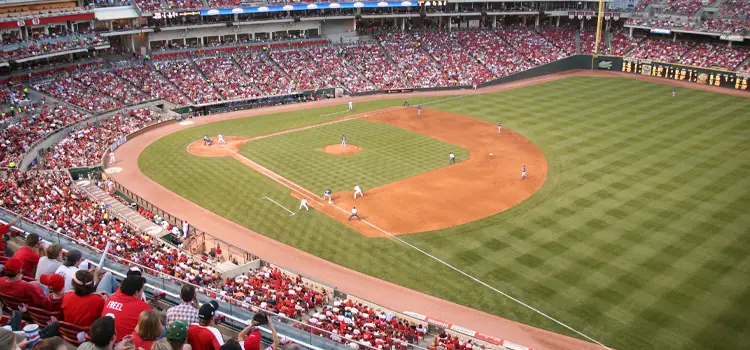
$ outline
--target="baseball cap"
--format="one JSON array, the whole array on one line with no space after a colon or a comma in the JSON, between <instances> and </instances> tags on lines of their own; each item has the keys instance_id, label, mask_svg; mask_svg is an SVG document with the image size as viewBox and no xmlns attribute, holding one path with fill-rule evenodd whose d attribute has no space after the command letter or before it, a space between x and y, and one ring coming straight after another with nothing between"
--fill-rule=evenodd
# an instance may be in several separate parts
<instances>
[{"instance_id":1,"label":"baseball cap","mask_svg":"<svg viewBox=\"0 0 750 350\"><path fill-rule=\"evenodd\" d=\"M64 279L61 275L53 274L44 274L40 276L40 283L49 287L53 292L57 292L61 291L64 287Z\"/></svg>"},{"instance_id":2,"label":"baseball cap","mask_svg":"<svg viewBox=\"0 0 750 350\"><path fill-rule=\"evenodd\" d=\"M199 319L202 321L207 322L211 321L214 317L215 313L218 309L218 302L214 301L209 302L204 304L200 307L199 312Z\"/></svg>"},{"instance_id":3,"label":"baseball cap","mask_svg":"<svg viewBox=\"0 0 750 350\"><path fill-rule=\"evenodd\" d=\"M20 259L16 258L10 258L5 262L4 266L4 270L8 273L16 274L19 273L23 265L22 261Z\"/></svg>"},{"instance_id":4,"label":"baseball cap","mask_svg":"<svg viewBox=\"0 0 750 350\"><path fill-rule=\"evenodd\" d=\"M142 276L142 269L136 266L137 267L131 267L126 274L126 276L130 276L133 275L138 276Z\"/></svg>"},{"instance_id":5,"label":"baseball cap","mask_svg":"<svg viewBox=\"0 0 750 350\"><path fill-rule=\"evenodd\" d=\"M170 341L174 341L182 343L186 341L187 334L189 326L188 322L183 320L178 320L170 323L167 329L167 339Z\"/></svg>"}]
</instances>

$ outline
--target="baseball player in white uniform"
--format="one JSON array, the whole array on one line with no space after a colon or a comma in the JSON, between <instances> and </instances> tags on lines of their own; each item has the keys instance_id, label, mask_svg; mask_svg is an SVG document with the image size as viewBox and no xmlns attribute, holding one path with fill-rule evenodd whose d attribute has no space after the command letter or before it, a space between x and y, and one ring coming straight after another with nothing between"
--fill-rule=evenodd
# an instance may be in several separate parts
<instances>
[{"instance_id":1,"label":"baseball player in white uniform","mask_svg":"<svg viewBox=\"0 0 750 350\"><path fill-rule=\"evenodd\" d=\"M455 155L453 153L449 153L449 164L454 164L455 162Z\"/></svg>"},{"instance_id":2,"label":"baseball player in white uniform","mask_svg":"<svg viewBox=\"0 0 750 350\"><path fill-rule=\"evenodd\" d=\"M360 186L359 185L355 185L354 190L354 199L356 199L358 194L363 197L364 195L362 190Z\"/></svg>"},{"instance_id":3,"label":"baseball player in white uniform","mask_svg":"<svg viewBox=\"0 0 750 350\"><path fill-rule=\"evenodd\" d=\"M332 202L332 191L329 189L327 189L324 194L323 199L324 201L327 197L328 199L328 203L331 204Z\"/></svg>"},{"instance_id":4,"label":"baseball player in white uniform","mask_svg":"<svg viewBox=\"0 0 750 350\"><path fill-rule=\"evenodd\" d=\"M109 156L109 160L110 164L116 163L115 162L115 156L113 151L110 151Z\"/></svg>"},{"instance_id":5,"label":"baseball player in white uniform","mask_svg":"<svg viewBox=\"0 0 750 350\"><path fill-rule=\"evenodd\" d=\"M349 221L354 217L361 221L361 219L358 215L358 210L355 208L357 207L353 207L351 211L351 214L347 221Z\"/></svg>"},{"instance_id":6,"label":"baseball player in white uniform","mask_svg":"<svg viewBox=\"0 0 750 350\"><path fill-rule=\"evenodd\" d=\"M498 122L497 126L498 132L499 134L501 131L502 126L501 122Z\"/></svg>"},{"instance_id":7,"label":"baseball player in white uniform","mask_svg":"<svg viewBox=\"0 0 750 350\"><path fill-rule=\"evenodd\" d=\"M220 132L218 135L218 139L217 144L226 144L225 139L224 141L223 136Z\"/></svg>"},{"instance_id":8,"label":"baseball player in white uniform","mask_svg":"<svg viewBox=\"0 0 750 350\"><path fill-rule=\"evenodd\" d=\"M342 135L341 143L341 147L346 147L346 136L344 135Z\"/></svg>"},{"instance_id":9,"label":"baseball player in white uniform","mask_svg":"<svg viewBox=\"0 0 750 350\"><path fill-rule=\"evenodd\" d=\"M348 107L349 111L352 111L353 109L353 102L351 101L348 102Z\"/></svg>"},{"instance_id":10,"label":"baseball player in white uniform","mask_svg":"<svg viewBox=\"0 0 750 350\"><path fill-rule=\"evenodd\" d=\"M300 210L304 207L307 211L309 211L309 207L307 205L307 199L303 198L300 203L300 206L298 210Z\"/></svg>"},{"instance_id":11,"label":"baseball player in white uniform","mask_svg":"<svg viewBox=\"0 0 750 350\"><path fill-rule=\"evenodd\" d=\"M521 180L525 180L526 176L526 165L524 165L522 169Z\"/></svg>"}]
</instances>

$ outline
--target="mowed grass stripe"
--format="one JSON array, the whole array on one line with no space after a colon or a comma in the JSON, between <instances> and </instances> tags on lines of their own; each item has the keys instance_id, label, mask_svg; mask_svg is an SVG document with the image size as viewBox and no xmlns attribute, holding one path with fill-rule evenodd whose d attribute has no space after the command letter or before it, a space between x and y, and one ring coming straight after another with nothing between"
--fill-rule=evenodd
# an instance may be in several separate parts
<instances>
[{"instance_id":1,"label":"mowed grass stripe","mask_svg":"<svg viewBox=\"0 0 750 350\"><path fill-rule=\"evenodd\" d=\"M745 116L750 104L746 99L680 88L676 98L671 98L671 86L624 79L577 77L495 94L465 97L424 106L502 123L532 140L547 155L550 171L542 189L522 204L487 219L441 231L404 236L406 240L613 347L622 349L747 348L750 316L738 311L749 308L749 216L750 123ZM203 201L201 205L271 237L340 264L406 286L516 320L560 332L566 331L508 300L503 299L418 254L386 239L366 239L316 212L303 213L289 220L282 209L247 203L249 210L231 209L246 201L232 192L233 186L221 187L225 193L212 194L216 185L208 180L190 196L225 200L225 205ZM287 206L294 207L299 203L265 179L245 178L238 173L225 180L207 168L200 173L218 182L239 180L249 193L271 193ZM158 175L166 178L168 188L183 180L188 187L193 175L169 174L164 168L177 170L180 160L165 142L160 148ZM265 120L262 126L248 120L241 128L252 132L321 120L305 110L296 116ZM185 163L179 170L198 165ZM164 139L180 138L177 133Z\"/></svg>"}]
</instances>

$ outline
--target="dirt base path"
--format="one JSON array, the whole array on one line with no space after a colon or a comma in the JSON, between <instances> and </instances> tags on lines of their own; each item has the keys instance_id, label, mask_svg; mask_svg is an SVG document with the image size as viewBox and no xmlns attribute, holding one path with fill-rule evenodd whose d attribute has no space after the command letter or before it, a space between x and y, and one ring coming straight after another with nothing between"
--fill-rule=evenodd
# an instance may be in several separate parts
<instances>
[{"instance_id":1,"label":"dirt base path","mask_svg":"<svg viewBox=\"0 0 750 350\"><path fill-rule=\"evenodd\" d=\"M176 123L148 131L126 142L115 151L117 161L113 166L123 168L121 172L112 174L113 178L139 196L177 217L186 218L195 226L239 247L245 247L265 260L340 289L344 292L363 298L393 310L417 312L480 332L498 337L535 349L602 349L597 345L526 325L440 299L385 281L346 268L271 239L213 213L174 193L145 176L138 167L138 157L148 145L167 135L193 126L231 119L341 104L343 100L325 100L315 102L233 112L204 118L193 119L184 125ZM750 93L722 88L646 77L626 73L580 70L544 76L476 90L464 90L425 92L393 95L394 98L412 98L420 96L441 96L496 92L560 79L573 76L602 76L641 79L728 94L750 97ZM351 99L355 103L383 98L381 94Z\"/></svg>"},{"instance_id":2,"label":"dirt base path","mask_svg":"<svg viewBox=\"0 0 750 350\"><path fill-rule=\"evenodd\" d=\"M496 125L469 117L432 110L424 109L421 117L417 117L413 110L405 110L381 114L363 119L369 122L382 122L444 141L469 149L470 159L371 189L364 189L365 196L354 200L352 191L333 193L334 204L315 208L370 237L412 233L443 229L478 220L503 211L527 199L541 187L547 175L547 162L539 149L523 137L506 129L498 135ZM349 210L356 206L365 221L349 220ZM520 181L521 169L525 163L529 171L526 180Z\"/></svg>"}]
</instances>

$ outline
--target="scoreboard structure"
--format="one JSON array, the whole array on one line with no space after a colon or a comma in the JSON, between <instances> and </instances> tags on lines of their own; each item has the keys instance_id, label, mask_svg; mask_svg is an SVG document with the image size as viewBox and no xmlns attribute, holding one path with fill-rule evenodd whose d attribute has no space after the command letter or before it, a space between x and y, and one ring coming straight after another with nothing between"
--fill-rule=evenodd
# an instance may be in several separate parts
<instances>
[{"instance_id":1,"label":"scoreboard structure","mask_svg":"<svg viewBox=\"0 0 750 350\"><path fill-rule=\"evenodd\" d=\"M714 86L746 91L750 88L750 73L735 72L717 69L710 69L644 59L626 57L610 56L596 56L595 61L594 69L603 69L662 78L666 79L691 82L698 84Z\"/></svg>"}]
</instances>

